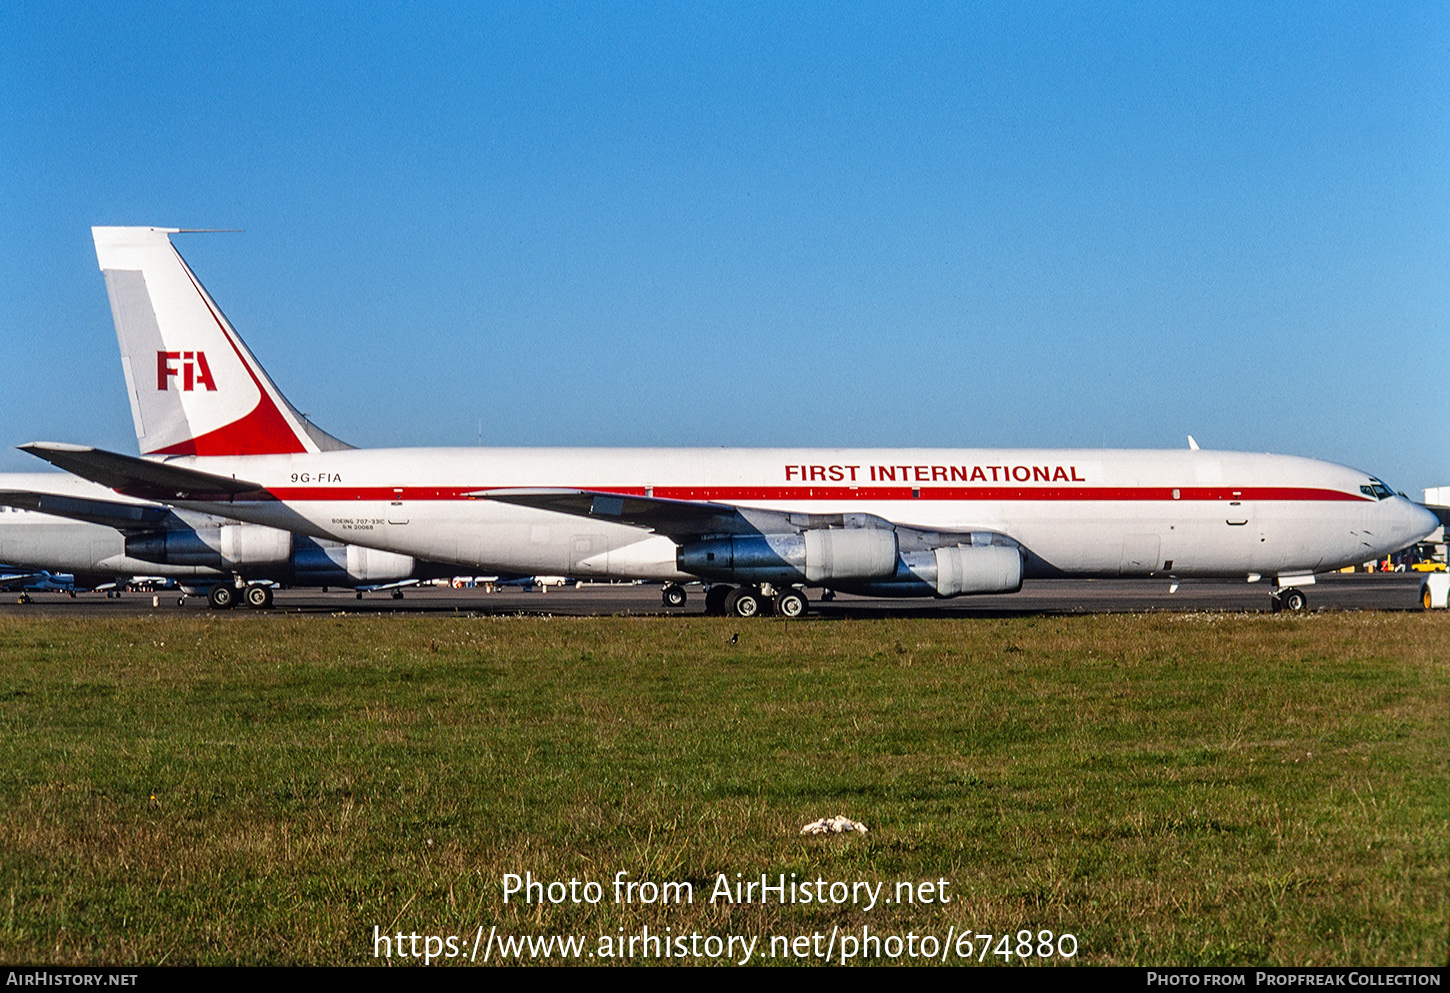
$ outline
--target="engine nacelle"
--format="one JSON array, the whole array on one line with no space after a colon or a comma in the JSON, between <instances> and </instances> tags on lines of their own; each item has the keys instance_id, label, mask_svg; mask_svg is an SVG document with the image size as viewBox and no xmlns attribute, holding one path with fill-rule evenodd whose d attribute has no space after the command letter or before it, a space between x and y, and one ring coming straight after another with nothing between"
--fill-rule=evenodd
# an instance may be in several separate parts
<instances>
[{"instance_id":1,"label":"engine nacelle","mask_svg":"<svg viewBox=\"0 0 1450 993\"><path fill-rule=\"evenodd\" d=\"M933 596L942 598L970 594L1010 593L1020 590L1023 576L1023 558L1019 547L1014 544L993 544L941 547L904 553L900 558L896 572L889 580L835 583L837 589L863 595L897 597Z\"/></svg>"},{"instance_id":2,"label":"engine nacelle","mask_svg":"<svg viewBox=\"0 0 1450 993\"><path fill-rule=\"evenodd\" d=\"M411 556L369 548L349 545L347 549L348 573L362 583L393 582L411 577L415 569L415 559Z\"/></svg>"},{"instance_id":3,"label":"engine nacelle","mask_svg":"<svg viewBox=\"0 0 1450 993\"><path fill-rule=\"evenodd\" d=\"M289 562L292 556L293 536L290 532L252 524L225 525L220 528L220 540L221 552L224 563L233 568L277 565Z\"/></svg>"},{"instance_id":4,"label":"engine nacelle","mask_svg":"<svg viewBox=\"0 0 1450 993\"><path fill-rule=\"evenodd\" d=\"M891 577L897 572L898 548L895 532L884 528L853 528L845 529L814 529L799 533L730 536L699 541L682 546L676 555L679 570L707 579L736 582L785 584L798 583L820 584L840 580L862 580Z\"/></svg>"},{"instance_id":5,"label":"engine nacelle","mask_svg":"<svg viewBox=\"0 0 1450 993\"><path fill-rule=\"evenodd\" d=\"M310 540L300 541L293 561L293 574L297 582L309 585L352 586L393 582L412 577L416 561L410 556L355 546L330 544L320 545Z\"/></svg>"},{"instance_id":6,"label":"engine nacelle","mask_svg":"<svg viewBox=\"0 0 1450 993\"><path fill-rule=\"evenodd\" d=\"M957 546L933 549L932 553L935 572L934 583L937 597L949 597L967 594L1015 592L1021 588L1023 573L1023 558L1018 548L1005 545ZM928 569L924 568L916 573L927 579Z\"/></svg>"},{"instance_id":7,"label":"engine nacelle","mask_svg":"<svg viewBox=\"0 0 1450 993\"><path fill-rule=\"evenodd\" d=\"M158 531L129 536L125 542L126 555L164 565L207 567L252 578L316 585L354 586L394 582L412 577L415 569L414 557L375 549L324 542L259 525L241 524L189 530Z\"/></svg>"},{"instance_id":8,"label":"engine nacelle","mask_svg":"<svg viewBox=\"0 0 1450 993\"><path fill-rule=\"evenodd\" d=\"M129 536L125 540L125 551L128 556L162 564L204 566L230 571L236 571L287 564L292 557L293 536L290 532L254 524L238 524L192 530L173 530L152 532Z\"/></svg>"}]
</instances>

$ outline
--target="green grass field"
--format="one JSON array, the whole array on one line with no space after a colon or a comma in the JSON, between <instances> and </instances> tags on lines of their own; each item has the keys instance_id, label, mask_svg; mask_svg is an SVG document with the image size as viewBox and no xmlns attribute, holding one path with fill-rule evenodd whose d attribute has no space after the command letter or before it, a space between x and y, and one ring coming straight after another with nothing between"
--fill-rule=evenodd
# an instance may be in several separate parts
<instances>
[{"instance_id":1,"label":"green grass field","mask_svg":"<svg viewBox=\"0 0 1450 993\"><path fill-rule=\"evenodd\" d=\"M13 964L374 963L375 933L457 936L465 952L478 934L588 936L652 933L757 936L754 962L816 960L765 956L771 938L824 934L931 935L982 934L1073 934L1079 964L1444 965L1450 870L1450 615L1324 613L1304 616L1203 614L785 623L779 620L177 616L88 622L0 619L0 960ZM865 906L709 901L716 879L876 882L946 881L951 902ZM540 881L598 880L605 897L596 904L504 901L504 875L527 872ZM618 872L633 881L692 883L692 904L616 903L611 887ZM803 823L839 812L870 826L866 836L800 837Z\"/></svg>"}]
</instances>

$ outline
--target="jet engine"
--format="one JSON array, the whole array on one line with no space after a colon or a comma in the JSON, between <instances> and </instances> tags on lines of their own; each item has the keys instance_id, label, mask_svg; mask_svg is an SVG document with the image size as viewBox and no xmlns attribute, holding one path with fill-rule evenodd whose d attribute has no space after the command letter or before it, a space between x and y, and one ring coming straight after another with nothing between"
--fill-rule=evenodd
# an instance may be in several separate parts
<instances>
[{"instance_id":1,"label":"jet engine","mask_svg":"<svg viewBox=\"0 0 1450 993\"><path fill-rule=\"evenodd\" d=\"M293 573L296 582L308 585L331 586L354 586L394 582L412 577L415 569L415 559L410 556L351 545L341 545L317 542L310 539L299 539L293 563Z\"/></svg>"},{"instance_id":2,"label":"jet engine","mask_svg":"<svg viewBox=\"0 0 1450 993\"><path fill-rule=\"evenodd\" d=\"M254 524L234 524L208 528L155 531L127 536L124 550L127 556L162 564L205 566L230 571L287 564L292 556L293 537L290 532Z\"/></svg>"},{"instance_id":3,"label":"jet engine","mask_svg":"<svg viewBox=\"0 0 1450 993\"><path fill-rule=\"evenodd\" d=\"M898 549L895 531L885 528L856 528L848 529L813 529L795 533L725 536L681 545L676 560L681 571L712 580L751 583L833 585L840 580L861 580L892 577L897 571Z\"/></svg>"},{"instance_id":4,"label":"jet engine","mask_svg":"<svg viewBox=\"0 0 1450 993\"><path fill-rule=\"evenodd\" d=\"M907 597L928 596L943 598L969 594L1011 593L1020 589L1023 575L1023 558L1020 548L1014 544L995 543L948 546L905 552L901 557L894 575L886 579L834 584L841 591L873 596Z\"/></svg>"},{"instance_id":5,"label":"jet engine","mask_svg":"<svg viewBox=\"0 0 1450 993\"><path fill-rule=\"evenodd\" d=\"M166 565L207 567L254 578L321 586L355 586L393 582L414 576L414 557L380 550L318 540L251 523L213 527L154 531L128 536L124 544L127 556Z\"/></svg>"}]
</instances>

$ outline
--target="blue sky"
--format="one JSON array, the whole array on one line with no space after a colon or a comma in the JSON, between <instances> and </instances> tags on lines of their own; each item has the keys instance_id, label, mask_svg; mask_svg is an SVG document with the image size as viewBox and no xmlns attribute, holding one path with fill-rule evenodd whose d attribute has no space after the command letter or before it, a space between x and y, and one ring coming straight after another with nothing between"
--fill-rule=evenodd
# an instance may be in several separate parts
<instances>
[{"instance_id":1,"label":"blue sky","mask_svg":"<svg viewBox=\"0 0 1450 993\"><path fill-rule=\"evenodd\" d=\"M244 234L187 235L176 244L290 399L326 429L358 445L460 445L485 444L1182 447L1189 432L1205 447L1296 453L1356 465L1407 491L1450 482L1450 8L1443 4L619 4L576 5L7 4L0 8L0 387L0 470L40 467L10 446L39 438L135 450L106 297L89 238L93 223L246 229Z\"/></svg>"}]
</instances>

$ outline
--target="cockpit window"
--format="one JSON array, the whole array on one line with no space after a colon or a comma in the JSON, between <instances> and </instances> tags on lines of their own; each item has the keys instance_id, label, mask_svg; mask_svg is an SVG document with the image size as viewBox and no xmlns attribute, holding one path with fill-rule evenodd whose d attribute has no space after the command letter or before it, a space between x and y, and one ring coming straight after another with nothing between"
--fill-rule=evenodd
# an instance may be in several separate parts
<instances>
[{"instance_id":1,"label":"cockpit window","mask_svg":"<svg viewBox=\"0 0 1450 993\"><path fill-rule=\"evenodd\" d=\"M1367 496L1371 496L1379 500L1387 499L1394 495L1393 491L1385 484L1376 478L1371 477L1369 484L1360 486L1361 492Z\"/></svg>"}]
</instances>

